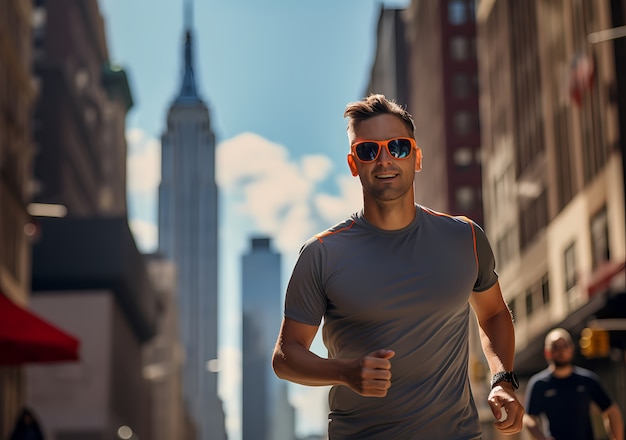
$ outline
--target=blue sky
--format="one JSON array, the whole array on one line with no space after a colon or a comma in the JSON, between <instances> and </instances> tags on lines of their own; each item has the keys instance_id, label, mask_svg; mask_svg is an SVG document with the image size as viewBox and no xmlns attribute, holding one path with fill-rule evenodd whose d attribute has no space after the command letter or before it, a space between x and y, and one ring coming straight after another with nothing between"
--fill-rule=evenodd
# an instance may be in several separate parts
<instances>
[{"instance_id":1,"label":"blue sky","mask_svg":"<svg viewBox=\"0 0 626 440\"><path fill-rule=\"evenodd\" d=\"M230 440L240 440L239 391L240 259L253 235L271 235L275 249L281 253L285 285L300 246L309 236L341 220L361 206L360 184L350 174L344 159L348 150L343 111L347 103L361 98L365 92L375 49L376 26L380 7L407 7L411 0L320 0L307 2L295 0L196 0L193 5L194 62L197 86L210 111L212 126L217 138L217 178L220 194L220 362L220 394L224 402ZM127 70L135 104L127 117L129 218L140 249L147 252L156 249L157 188L160 177L160 137L164 130L168 109L181 84L184 23L183 0L99 0L111 59ZM308 417L298 417L299 435L325 431L325 389L291 387L292 402L298 409L307 408ZM323 354L318 340L315 347Z\"/></svg>"}]
</instances>

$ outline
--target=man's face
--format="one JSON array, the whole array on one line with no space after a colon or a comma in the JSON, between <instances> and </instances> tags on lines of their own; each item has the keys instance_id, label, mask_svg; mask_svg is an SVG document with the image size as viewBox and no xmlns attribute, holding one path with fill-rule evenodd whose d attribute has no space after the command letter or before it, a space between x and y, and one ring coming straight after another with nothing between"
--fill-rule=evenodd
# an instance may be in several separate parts
<instances>
[{"instance_id":1,"label":"man's face","mask_svg":"<svg viewBox=\"0 0 626 440\"><path fill-rule=\"evenodd\" d=\"M358 174L361 181L365 200L370 199L378 201L389 201L409 196L413 198L412 188L415 172L416 152L413 148L407 158L397 159L390 155L388 149L383 147L375 160L368 163L363 163L356 157L352 156L351 170ZM412 135L399 117L387 114L383 114L368 119L362 122L353 130L349 131L349 139L351 146L357 142L367 140L383 141L399 137L412 138Z\"/></svg>"},{"instance_id":2,"label":"man's face","mask_svg":"<svg viewBox=\"0 0 626 440\"><path fill-rule=\"evenodd\" d=\"M567 340L561 337L562 338L557 338L550 342L546 347L546 359L557 367L567 366L571 364L574 354L574 345Z\"/></svg>"}]
</instances>

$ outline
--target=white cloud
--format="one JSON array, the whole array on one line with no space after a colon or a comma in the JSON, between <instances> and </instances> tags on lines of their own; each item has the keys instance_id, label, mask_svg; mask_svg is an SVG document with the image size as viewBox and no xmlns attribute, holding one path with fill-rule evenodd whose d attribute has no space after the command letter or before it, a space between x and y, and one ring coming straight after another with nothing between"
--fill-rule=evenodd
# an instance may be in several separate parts
<instances>
[{"instance_id":1,"label":"white cloud","mask_svg":"<svg viewBox=\"0 0 626 440\"><path fill-rule=\"evenodd\" d=\"M158 239L158 232L156 224L154 223L136 219L131 219L129 222L129 226L135 239L138 249L142 252L152 252L156 247Z\"/></svg>"},{"instance_id":2,"label":"white cloud","mask_svg":"<svg viewBox=\"0 0 626 440\"><path fill-rule=\"evenodd\" d=\"M306 239L316 230L311 207L309 204L303 202L299 203L294 203L285 210L285 214L282 218L280 222L276 222L268 232L273 236L279 249L284 253L289 254L295 254L300 248Z\"/></svg>"},{"instance_id":3,"label":"white cloud","mask_svg":"<svg viewBox=\"0 0 626 440\"><path fill-rule=\"evenodd\" d=\"M325 179L333 168L333 164L327 156L318 155L314 156L308 156L303 158L302 163L302 171L305 178L314 182L319 182Z\"/></svg>"},{"instance_id":4,"label":"white cloud","mask_svg":"<svg viewBox=\"0 0 626 440\"><path fill-rule=\"evenodd\" d=\"M150 137L140 129L135 128L127 131L126 136L128 146L127 169L127 188L130 193L152 193L157 190L160 181L161 165L161 154L160 141L154 138Z\"/></svg>"},{"instance_id":5,"label":"white cloud","mask_svg":"<svg viewBox=\"0 0 626 440\"><path fill-rule=\"evenodd\" d=\"M236 437L240 435L241 421L240 417L241 411L240 397L241 389L241 351L237 348L230 346L225 346L219 348L219 362L223 367L220 368L219 377L218 392L223 401L225 416L225 420L227 431L232 434L237 433Z\"/></svg>"},{"instance_id":6,"label":"white cloud","mask_svg":"<svg viewBox=\"0 0 626 440\"><path fill-rule=\"evenodd\" d=\"M221 189L228 191L233 189L243 179L273 174L276 164L287 164L288 152L284 147L269 141L254 133L244 133L219 144L216 153L216 162L218 166L216 172L216 177Z\"/></svg>"},{"instance_id":7,"label":"white cloud","mask_svg":"<svg viewBox=\"0 0 626 440\"><path fill-rule=\"evenodd\" d=\"M155 250L158 243L157 216L158 194L158 186L160 181L161 159L160 142L156 139L149 137L142 129L134 128L126 131L126 137L128 149L127 164L127 182L129 225L134 236L138 248L143 252L151 252Z\"/></svg>"},{"instance_id":8,"label":"white cloud","mask_svg":"<svg viewBox=\"0 0 626 440\"><path fill-rule=\"evenodd\" d=\"M339 176L335 181L339 188L339 195L332 195L321 193L316 196L314 200L314 205L322 220L329 225L333 225L342 220L348 215L358 210L362 205L362 191L359 179L348 174Z\"/></svg>"},{"instance_id":9,"label":"white cloud","mask_svg":"<svg viewBox=\"0 0 626 440\"><path fill-rule=\"evenodd\" d=\"M361 197L360 186L348 174L336 176L335 181L340 190L340 195L323 194L318 186L332 178L333 163L328 157L319 155L304 156L299 162L291 158L285 147L267 140L255 134L245 133L221 143L217 150L217 180L224 197L232 201L236 214L252 219L261 232L274 237L280 251L284 253L293 253L313 234L343 219L359 207Z\"/></svg>"}]
</instances>

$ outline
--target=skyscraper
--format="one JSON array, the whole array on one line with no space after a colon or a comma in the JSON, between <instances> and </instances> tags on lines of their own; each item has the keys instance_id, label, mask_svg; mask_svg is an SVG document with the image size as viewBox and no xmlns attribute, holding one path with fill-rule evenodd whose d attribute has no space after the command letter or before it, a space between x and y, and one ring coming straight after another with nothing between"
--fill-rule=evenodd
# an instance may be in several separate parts
<instances>
[{"instance_id":1,"label":"skyscraper","mask_svg":"<svg viewBox=\"0 0 626 440\"><path fill-rule=\"evenodd\" d=\"M281 286L280 255L271 249L269 237L252 238L250 252L242 257L242 307L243 311L242 324L242 385L243 393L242 440L293 440L295 436L295 410L288 404L287 393L287 383L278 379L271 368L272 351L278 334L282 304Z\"/></svg>"},{"instance_id":2,"label":"skyscraper","mask_svg":"<svg viewBox=\"0 0 626 440\"><path fill-rule=\"evenodd\" d=\"M159 191L159 250L177 265L178 281L178 305L180 316L181 334L184 348L183 391L186 403L198 430L198 438L203 440L226 439L222 403L218 397L217 378L215 363L217 356L218 332L218 273L217 269L218 249L218 197L215 179L215 136L212 130L209 112L206 105L197 92L193 66L193 54L190 5L187 3L183 75L180 92L171 105L167 116L167 128L162 137L162 173Z\"/></svg>"}]
</instances>

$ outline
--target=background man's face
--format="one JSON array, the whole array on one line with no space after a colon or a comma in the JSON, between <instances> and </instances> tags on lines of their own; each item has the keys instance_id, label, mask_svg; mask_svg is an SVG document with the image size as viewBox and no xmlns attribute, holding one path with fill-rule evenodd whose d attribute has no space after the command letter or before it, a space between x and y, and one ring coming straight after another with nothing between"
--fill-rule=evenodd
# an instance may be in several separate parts
<instances>
[{"instance_id":1,"label":"background man's face","mask_svg":"<svg viewBox=\"0 0 626 440\"><path fill-rule=\"evenodd\" d=\"M572 361L574 353L574 347L570 342L563 338L557 338L550 343L546 348L546 356L547 360L552 362L556 367L565 366L569 365Z\"/></svg>"}]
</instances>

